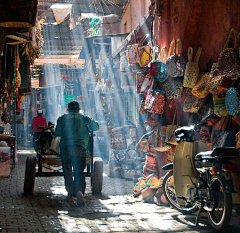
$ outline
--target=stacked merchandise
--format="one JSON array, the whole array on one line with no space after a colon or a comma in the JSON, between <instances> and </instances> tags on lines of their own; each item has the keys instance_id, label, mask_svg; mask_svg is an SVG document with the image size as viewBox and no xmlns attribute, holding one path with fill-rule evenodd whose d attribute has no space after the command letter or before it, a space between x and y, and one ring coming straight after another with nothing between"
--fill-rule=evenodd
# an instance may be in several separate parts
<instances>
[{"instance_id":1,"label":"stacked merchandise","mask_svg":"<svg viewBox=\"0 0 240 233\"><path fill-rule=\"evenodd\" d=\"M240 126L236 124L236 120L240 115L240 101L239 97L240 79L240 72L239 45L240 33L237 37L235 30L232 29L216 64L209 60L205 73L199 73L199 61L202 51L201 47L197 51L193 61L193 48L189 47L187 52L188 56L188 61L187 63L182 55L182 43L180 38L172 41L167 55L165 47L160 50L157 46L152 48L153 54L152 59L148 64L148 70L140 71L136 74L136 90L142 97L139 113L146 115L146 119L145 124L151 127L155 133L147 141L148 147L145 165L143 170L143 174L146 179L150 174L162 178L161 167L167 163L172 161L177 143L174 134L174 130L181 126L199 123L201 125L200 130L193 138L202 141L208 145L209 150L219 147L236 146L236 140L240 146L240 139L236 134ZM234 42L234 47L229 46L232 39ZM139 58L139 62L141 59L141 53ZM172 48L174 51L171 56Z\"/></svg>"},{"instance_id":2,"label":"stacked merchandise","mask_svg":"<svg viewBox=\"0 0 240 233\"><path fill-rule=\"evenodd\" d=\"M141 130L143 133L143 129L134 128L134 127L130 128L130 134L131 144L127 145L127 135L125 127L119 127L117 128L113 128L110 137L110 156L108 164L108 177L120 177L124 179L133 180L135 176L140 176L144 160L141 155L136 149L136 144L137 136Z\"/></svg>"}]
</instances>

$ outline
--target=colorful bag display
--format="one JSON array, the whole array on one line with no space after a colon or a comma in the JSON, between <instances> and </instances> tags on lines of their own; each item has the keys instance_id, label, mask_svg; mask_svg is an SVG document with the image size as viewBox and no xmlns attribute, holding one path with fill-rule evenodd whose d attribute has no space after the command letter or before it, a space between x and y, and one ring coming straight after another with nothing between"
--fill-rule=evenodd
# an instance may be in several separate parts
<instances>
[{"instance_id":1,"label":"colorful bag display","mask_svg":"<svg viewBox=\"0 0 240 233\"><path fill-rule=\"evenodd\" d=\"M216 115L221 117L222 116L227 116L229 115L226 109L225 102L225 93L221 94L213 94L213 98L214 112Z\"/></svg>"},{"instance_id":2,"label":"colorful bag display","mask_svg":"<svg viewBox=\"0 0 240 233\"><path fill-rule=\"evenodd\" d=\"M151 113L155 113L162 114L164 111L164 107L166 102L165 101L165 92L160 90L159 89L156 93L156 98L152 107L150 111Z\"/></svg>"},{"instance_id":3,"label":"colorful bag display","mask_svg":"<svg viewBox=\"0 0 240 233\"><path fill-rule=\"evenodd\" d=\"M138 48L139 58L139 65L142 67L147 67L150 62L151 62L153 53L152 48L152 46L150 45L145 45Z\"/></svg>"},{"instance_id":4,"label":"colorful bag display","mask_svg":"<svg viewBox=\"0 0 240 233\"><path fill-rule=\"evenodd\" d=\"M193 88L197 81L199 73L199 61L201 54L202 50L203 49L199 47L199 48L195 57L194 61L192 61L193 55L193 48L190 46L188 49L188 63L186 64L185 75L184 73L183 85L184 87Z\"/></svg>"},{"instance_id":5,"label":"colorful bag display","mask_svg":"<svg viewBox=\"0 0 240 233\"><path fill-rule=\"evenodd\" d=\"M185 69L186 67L186 63L182 55L182 45L180 37L177 41L173 40L170 45L167 61L166 59L166 68L168 76L175 77L184 76ZM174 50L174 55L172 55L170 56L172 48L174 43L175 43ZM176 52L177 44L179 47L179 53L177 56Z\"/></svg>"},{"instance_id":6,"label":"colorful bag display","mask_svg":"<svg viewBox=\"0 0 240 233\"><path fill-rule=\"evenodd\" d=\"M166 94L166 98L169 99L179 99L181 97L183 90L183 81L182 77L174 78L168 77L168 78L164 84L163 85L163 90Z\"/></svg>"},{"instance_id":7,"label":"colorful bag display","mask_svg":"<svg viewBox=\"0 0 240 233\"><path fill-rule=\"evenodd\" d=\"M206 91L213 94L219 94L226 93L230 86L231 86L232 80L229 79L221 75L220 76L219 70L215 70L210 76L205 88Z\"/></svg>"},{"instance_id":8,"label":"colorful bag display","mask_svg":"<svg viewBox=\"0 0 240 233\"><path fill-rule=\"evenodd\" d=\"M186 95L183 106L183 111L186 112L197 113L202 106L204 105L205 101L205 99L203 98L199 98L193 95L192 93L192 89L189 88L186 93Z\"/></svg>"},{"instance_id":9,"label":"colorful bag display","mask_svg":"<svg viewBox=\"0 0 240 233\"><path fill-rule=\"evenodd\" d=\"M220 74L226 78L233 80L240 78L240 67L239 48L239 42L236 37L236 31L233 29L231 29L231 30L221 53L218 59L217 68L219 70ZM233 48L228 48L232 38L233 38L234 42L234 44Z\"/></svg>"},{"instance_id":10,"label":"colorful bag display","mask_svg":"<svg viewBox=\"0 0 240 233\"><path fill-rule=\"evenodd\" d=\"M239 88L235 87L233 87L235 82L234 80L232 87L231 87L227 90L225 98L225 103L227 111L231 116L239 116L240 114L240 103Z\"/></svg>"}]
</instances>

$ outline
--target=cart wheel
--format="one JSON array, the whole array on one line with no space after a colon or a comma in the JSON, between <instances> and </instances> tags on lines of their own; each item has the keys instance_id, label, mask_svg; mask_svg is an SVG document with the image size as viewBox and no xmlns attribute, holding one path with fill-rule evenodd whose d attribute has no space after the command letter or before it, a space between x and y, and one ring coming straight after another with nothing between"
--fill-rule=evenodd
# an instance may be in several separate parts
<instances>
[{"instance_id":1,"label":"cart wheel","mask_svg":"<svg viewBox=\"0 0 240 233\"><path fill-rule=\"evenodd\" d=\"M92 192L93 194L97 194L101 193L102 189L103 179L103 163L102 158L98 157L95 157L93 160L93 174L91 176L91 186Z\"/></svg>"},{"instance_id":2,"label":"cart wheel","mask_svg":"<svg viewBox=\"0 0 240 233\"><path fill-rule=\"evenodd\" d=\"M32 194L34 190L35 177L36 173L35 166L36 168L36 157L32 156L28 156L26 162L25 174L24 187L24 193L27 194Z\"/></svg>"}]
</instances>

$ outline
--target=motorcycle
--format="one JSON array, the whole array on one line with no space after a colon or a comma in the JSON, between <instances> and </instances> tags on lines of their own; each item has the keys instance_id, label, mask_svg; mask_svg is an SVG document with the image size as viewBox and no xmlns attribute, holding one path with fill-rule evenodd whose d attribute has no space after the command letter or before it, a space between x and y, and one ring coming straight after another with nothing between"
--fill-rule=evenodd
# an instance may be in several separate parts
<instances>
[{"instance_id":1,"label":"motorcycle","mask_svg":"<svg viewBox=\"0 0 240 233\"><path fill-rule=\"evenodd\" d=\"M194 141L194 136L198 126L187 126L176 129L175 133L178 143L176 147L173 163L165 165L162 169L166 170L170 170L165 176L163 182L163 190L165 197L171 206L184 214L190 214L198 211L195 224L198 225L200 213L203 211L207 211L209 221L212 227L217 230L221 230L229 224L232 212L232 193L234 193L233 181L231 172L237 168L231 161L239 156L238 150L233 147L228 147L216 148L209 152L205 143L198 141Z\"/></svg>"}]
</instances>

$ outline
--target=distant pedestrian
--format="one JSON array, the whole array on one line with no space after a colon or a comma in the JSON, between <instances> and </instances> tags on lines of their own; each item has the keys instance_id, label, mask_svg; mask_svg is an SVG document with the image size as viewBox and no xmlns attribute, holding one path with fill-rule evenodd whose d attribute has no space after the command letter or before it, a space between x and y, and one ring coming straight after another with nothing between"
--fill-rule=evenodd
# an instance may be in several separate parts
<instances>
[{"instance_id":1,"label":"distant pedestrian","mask_svg":"<svg viewBox=\"0 0 240 233\"><path fill-rule=\"evenodd\" d=\"M33 138L33 146L36 152L37 152L38 148L38 140L40 133L41 129L42 131L41 127L44 128L42 127L47 127L47 123L46 118L45 118L41 115L43 115L43 110L39 110L41 109L37 110L37 116L33 118L31 125L32 132Z\"/></svg>"},{"instance_id":2,"label":"distant pedestrian","mask_svg":"<svg viewBox=\"0 0 240 233\"><path fill-rule=\"evenodd\" d=\"M85 178L83 172L86 166L86 149L88 145L89 139L89 130L94 131L99 130L99 124L95 121L87 116L80 113L79 112L80 109L78 101L71 101L68 105L68 113L62 115L58 118L55 132L55 136L60 136L60 156L61 156L64 175L66 189L68 193L67 201L72 202L74 201L74 197L77 197L77 203L79 206L84 204L84 197L83 195L85 191ZM72 172L72 166L73 168L73 175Z\"/></svg>"}]
</instances>

